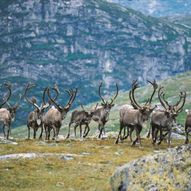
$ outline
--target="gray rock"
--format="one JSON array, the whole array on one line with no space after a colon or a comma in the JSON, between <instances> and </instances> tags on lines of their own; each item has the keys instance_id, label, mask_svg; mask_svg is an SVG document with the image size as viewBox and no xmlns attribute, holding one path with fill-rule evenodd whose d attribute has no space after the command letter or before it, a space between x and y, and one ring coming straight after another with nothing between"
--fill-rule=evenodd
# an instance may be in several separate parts
<instances>
[{"instance_id":1,"label":"gray rock","mask_svg":"<svg viewBox=\"0 0 191 191\"><path fill-rule=\"evenodd\" d=\"M153 191L160 190L189 190L191 184L190 180L191 170L191 145L184 145L182 146L168 149L167 151L162 151L158 153L153 155L149 155L139 159L133 161L121 167L117 168L112 177L110 182L113 191L118 190L139 190L141 189Z\"/></svg>"}]
</instances>

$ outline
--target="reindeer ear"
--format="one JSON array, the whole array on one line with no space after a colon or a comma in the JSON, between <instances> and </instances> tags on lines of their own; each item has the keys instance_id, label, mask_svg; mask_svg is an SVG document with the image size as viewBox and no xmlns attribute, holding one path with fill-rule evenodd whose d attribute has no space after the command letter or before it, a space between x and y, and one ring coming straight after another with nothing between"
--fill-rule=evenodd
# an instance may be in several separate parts
<instances>
[{"instance_id":1,"label":"reindeer ear","mask_svg":"<svg viewBox=\"0 0 191 191\"><path fill-rule=\"evenodd\" d=\"M116 104L111 104L111 108L112 107Z\"/></svg>"}]
</instances>

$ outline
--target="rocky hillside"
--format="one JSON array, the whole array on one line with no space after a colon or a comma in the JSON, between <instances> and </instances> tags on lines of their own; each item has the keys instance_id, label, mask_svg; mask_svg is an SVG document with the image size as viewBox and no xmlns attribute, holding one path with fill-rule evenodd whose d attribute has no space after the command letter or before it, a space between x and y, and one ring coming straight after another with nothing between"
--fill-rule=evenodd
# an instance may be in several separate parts
<instances>
[{"instance_id":1,"label":"rocky hillside","mask_svg":"<svg viewBox=\"0 0 191 191\"><path fill-rule=\"evenodd\" d=\"M156 190L191 190L191 184L190 180L191 172L191 159L190 161L191 153L191 145L187 146L182 146L174 148L168 149L168 151L158 153L158 154L146 156L131 162L121 167L117 168L114 174L111 179L111 185L113 191L118 191L118 190L122 191L141 190L139 189L151 191Z\"/></svg>"},{"instance_id":2,"label":"rocky hillside","mask_svg":"<svg viewBox=\"0 0 191 191\"><path fill-rule=\"evenodd\" d=\"M104 81L105 85L105 93L107 94L115 88L114 83L118 81L120 90L128 89L132 80L137 78L140 82L145 83L146 79L162 79L168 76L183 72L191 69L190 57L191 49L191 30L180 26L175 26L155 18L147 17L140 13L133 10L124 8L117 5L109 3L103 0L69 0L65 1L61 0L33 0L29 1L25 0L4 0L0 2L0 53L0 82L11 81L14 86L14 98L18 98L18 92L22 92L23 86L30 81L37 83L37 88L32 92L40 99L43 87L57 83L63 89L70 87L79 87L80 91L78 97L81 102L86 103L99 99L97 92L98 85L100 81ZM28 109L25 104L19 115L21 119L20 122L24 122L23 117ZM0 91L1 96L4 91Z\"/></svg>"}]
</instances>

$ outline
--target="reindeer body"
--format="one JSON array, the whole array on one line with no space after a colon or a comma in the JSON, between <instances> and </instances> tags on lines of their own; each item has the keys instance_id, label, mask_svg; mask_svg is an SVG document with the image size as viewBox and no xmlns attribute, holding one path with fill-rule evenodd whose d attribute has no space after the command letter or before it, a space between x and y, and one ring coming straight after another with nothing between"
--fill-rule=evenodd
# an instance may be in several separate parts
<instances>
[{"instance_id":1,"label":"reindeer body","mask_svg":"<svg viewBox=\"0 0 191 191\"><path fill-rule=\"evenodd\" d=\"M72 112L71 119L69 125L69 132L67 138L69 138L70 134L70 128L73 123L75 123L74 130L75 136L76 138L76 129L79 125L80 127L80 138L82 135L82 125L85 125L85 129L83 135L83 137L86 137L90 130L89 125L91 121L92 115L92 114L88 112L83 110L79 111L80 110L76 110Z\"/></svg>"},{"instance_id":2,"label":"reindeer body","mask_svg":"<svg viewBox=\"0 0 191 191\"><path fill-rule=\"evenodd\" d=\"M0 123L3 123L3 130L4 136L7 140L9 137L10 129L12 117L11 118L11 114L9 110L5 108L1 108L0 111ZM5 127L7 127L7 135L5 132Z\"/></svg>"},{"instance_id":3,"label":"reindeer body","mask_svg":"<svg viewBox=\"0 0 191 191\"><path fill-rule=\"evenodd\" d=\"M172 105L172 104L170 105L165 98L165 93L162 91L163 87L160 87L158 93L158 97L161 104L164 109L165 110L159 110L154 112L151 118L151 122L152 138L152 143L155 144L158 137L158 132L160 132L160 138L158 144L160 144L165 136L168 134L168 144L170 147L171 139L171 134L174 121L175 122L179 112L181 112L182 109L185 103L186 97L186 92L180 92L179 99L176 104ZM165 130L167 134L163 135L163 133Z\"/></svg>"},{"instance_id":4,"label":"reindeer body","mask_svg":"<svg viewBox=\"0 0 191 191\"><path fill-rule=\"evenodd\" d=\"M117 139L115 143L118 144L119 140L119 138L122 140L126 138L130 135L130 139L132 143L132 138L131 136L134 129L136 130L136 138L133 142L132 145L135 145L138 140L141 146L141 140L140 135L143 125L144 122L148 120L150 115L154 109L156 107L151 108L151 102L154 95L158 86L156 83L155 79L154 82L147 81L153 86L153 91L151 96L145 104L144 106L139 105L136 100L134 96L134 92L138 85L137 81L134 81L132 84L132 88L129 93L129 97L131 102L132 107L129 107L129 105L124 105L120 110L120 130ZM121 136L122 130L124 130L124 134L123 137ZM127 128L127 134L125 137L125 128Z\"/></svg>"},{"instance_id":5,"label":"reindeer body","mask_svg":"<svg viewBox=\"0 0 191 191\"><path fill-rule=\"evenodd\" d=\"M51 107L47 112L44 117L43 120L45 130L46 134L46 140L49 140L50 138L50 132L53 128L53 133L54 133L53 137L54 139L56 135L58 136L62 122L64 119L66 115L66 113L64 112L60 112L57 108L53 107Z\"/></svg>"},{"instance_id":6,"label":"reindeer body","mask_svg":"<svg viewBox=\"0 0 191 191\"><path fill-rule=\"evenodd\" d=\"M41 116L39 111L36 108L35 110L29 113L27 121L28 133L28 139L30 139L30 128L32 128L34 132L33 135L34 140L36 137L36 133L39 128L41 128L41 132L39 138L42 138L43 128L42 116Z\"/></svg>"},{"instance_id":7,"label":"reindeer body","mask_svg":"<svg viewBox=\"0 0 191 191\"><path fill-rule=\"evenodd\" d=\"M53 139L57 136L58 136L62 123L62 122L66 116L73 102L74 101L78 90L77 89L73 90L71 89L66 91L70 97L68 103L63 107L57 103L56 103L55 99L51 98L51 96L48 88L48 96L50 100L54 106L51 107L46 113L43 118L43 121L46 134L46 140L49 140L50 138L50 132L53 128Z\"/></svg>"},{"instance_id":8,"label":"reindeer body","mask_svg":"<svg viewBox=\"0 0 191 191\"><path fill-rule=\"evenodd\" d=\"M2 107L6 103L8 108L0 108L0 124L1 123L3 124L3 128L4 138L9 139L9 137L11 130L11 122L14 121L16 110L18 109L19 105L17 102L14 106L11 106L8 102L9 98L10 98L12 93L11 88L11 84L9 83L5 83L4 86L8 89L9 93L8 94L4 100L4 101L1 105L0 107ZM5 127L7 127L7 135L5 132Z\"/></svg>"},{"instance_id":9,"label":"reindeer body","mask_svg":"<svg viewBox=\"0 0 191 191\"><path fill-rule=\"evenodd\" d=\"M151 117L151 130L152 134L153 144L156 143L158 132L160 132L160 140L158 144L160 144L163 139L163 133L164 131L168 132L168 140L170 145L171 130L172 132L173 123L175 122L175 118L170 114L164 111L157 111L153 113Z\"/></svg>"},{"instance_id":10,"label":"reindeer body","mask_svg":"<svg viewBox=\"0 0 191 191\"><path fill-rule=\"evenodd\" d=\"M187 114L186 120L185 123L185 131L186 137L185 144L188 144L189 142L189 137L188 139L189 134L191 131L191 110L186 110Z\"/></svg>"}]
</instances>

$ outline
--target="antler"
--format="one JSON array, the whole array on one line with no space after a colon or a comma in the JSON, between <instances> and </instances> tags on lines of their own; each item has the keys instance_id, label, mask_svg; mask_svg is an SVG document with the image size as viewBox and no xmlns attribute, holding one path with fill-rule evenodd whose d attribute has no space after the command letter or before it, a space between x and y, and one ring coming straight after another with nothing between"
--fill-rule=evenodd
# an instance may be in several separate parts
<instances>
[{"instance_id":1,"label":"antler","mask_svg":"<svg viewBox=\"0 0 191 191\"><path fill-rule=\"evenodd\" d=\"M105 100L104 99L101 95L101 88L103 83L101 82L99 86L99 95L103 103L106 104Z\"/></svg>"},{"instance_id":2,"label":"antler","mask_svg":"<svg viewBox=\"0 0 191 191\"><path fill-rule=\"evenodd\" d=\"M69 101L68 102L64 107L65 110L69 110L72 104L75 99L78 89L76 88L75 90L69 89L71 90L67 91L70 97Z\"/></svg>"},{"instance_id":3,"label":"antler","mask_svg":"<svg viewBox=\"0 0 191 191\"><path fill-rule=\"evenodd\" d=\"M57 108L58 109L62 111L65 110L69 110L71 106L71 105L73 102L76 96L77 92L78 89L72 90L73 89L68 90L64 90L69 94L70 98L67 104L63 107L61 106L57 103L56 102L51 96L50 94L50 90L49 89L47 90L48 96L51 101Z\"/></svg>"},{"instance_id":4,"label":"antler","mask_svg":"<svg viewBox=\"0 0 191 191\"><path fill-rule=\"evenodd\" d=\"M119 89L117 83L116 84L116 93L114 97L112 98L111 99L110 105L111 104L112 104L117 97L118 95Z\"/></svg>"},{"instance_id":5,"label":"antler","mask_svg":"<svg viewBox=\"0 0 191 191\"><path fill-rule=\"evenodd\" d=\"M152 99L158 87L158 83L157 85L156 80L152 81L154 82L147 80L153 87L153 92L151 96L148 100L147 102L149 102L145 105L149 104L150 105L152 101Z\"/></svg>"},{"instance_id":6,"label":"antler","mask_svg":"<svg viewBox=\"0 0 191 191\"><path fill-rule=\"evenodd\" d=\"M3 102L2 104L1 102L0 108L6 103L7 103L10 98L12 93L11 88L12 84L11 86L11 83L7 82L8 83L4 83L4 85L8 90L7 96L6 97Z\"/></svg>"},{"instance_id":7,"label":"antler","mask_svg":"<svg viewBox=\"0 0 191 191\"><path fill-rule=\"evenodd\" d=\"M158 91L158 98L161 104L164 108L164 109L168 110L165 104L163 99L161 98L162 94L164 98L164 92L161 92L161 91L164 87L161 86Z\"/></svg>"},{"instance_id":8,"label":"antler","mask_svg":"<svg viewBox=\"0 0 191 191\"><path fill-rule=\"evenodd\" d=\"M177 113L181 111L185 103L186 99L186 92L182 93L184 92L180 92L180 98L178 102L176 102L178 103L174 105L174 107L178 107L178 106L180 103L183 98L183 100L182 105L177 109L176 110Z\"/></svg>"},{"instance_id":9,"label":"antler","mask_svg":"<svg viewBox=\"0 0 191 191\"><path fill-rule=\"evenodd\" d=\"M40 108L36 103L36 98L34 97L31 99L28 98L26 94L27 94L27 91L31 89L31 88L35 86L35 84L32 84L28 83L25 89L24 95L23 95L25 99L28 103L33 105L34 106L39 110L40 110Z\"/></svg>"},{"instance_id":10,"label":"antler","mask_svg":"<svg viewBox=\"0 0 191 191\"><path fill-rule=\"evenodd\" d=\"M140 109L142 108L137 102L135 99L134 94L135 89L139 88L138 87L138 83L136 79L134 82L133 80L132 86L131 95L131 99L133 107L137 107L135 108Z\"/></svg>"}]
</instances>

